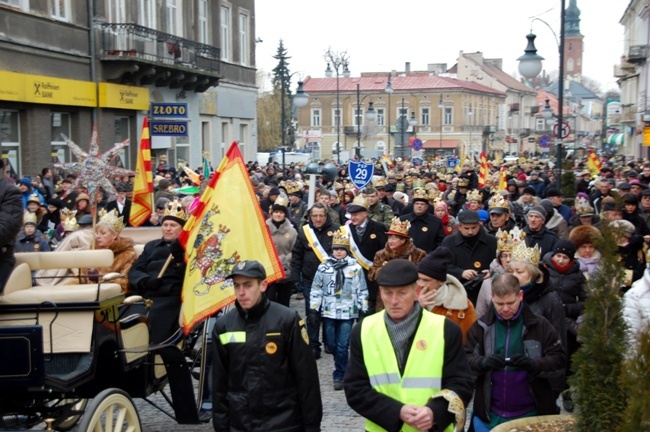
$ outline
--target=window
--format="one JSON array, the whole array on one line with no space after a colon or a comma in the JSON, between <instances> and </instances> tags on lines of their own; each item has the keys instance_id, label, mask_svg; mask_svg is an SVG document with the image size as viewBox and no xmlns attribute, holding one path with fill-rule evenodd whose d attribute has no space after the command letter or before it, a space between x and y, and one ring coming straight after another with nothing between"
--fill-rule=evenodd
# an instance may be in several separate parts
<instances>
[{"instance_id":1,"label":"window","mask_svg":"<svg viewBox=\"0 0 650 432\"><path fill-rule=\"evenodd\" d=\"M178 36L183 36L182 19L182 0L166 0L166 9L167 27L166 32Z\"/></svg>"},{"instance_id":2,"label":"window","mask_svg":"<svg viewBox=\"0 0 650 432\"><path fill-rule=\"evenodd\" d=\"M70 162L70 154L68 146L66 144L64 136L69 139L71 139L71 115L68 113L61 113L53 112L51 115L51 140L52 152L56 152L59 160L61 163Z\"/></svg>"},{"instance_id":3,"label":"window","mask_svg":"<svg viewBox=\"0 0 650 432\"><path fill-rule=\"evenodd\" d=\"M354 126L361 125L362 127L364 118L364 113L363 109L354 109L353 114L354 117L352 123Z\"/></svg>"},{"instance_id":4,"label":"window","mask_svg":"<svg viewBox=\"0 0 650 432\"><path fill-rule=\"evenodd\" d=\"M244 13L239 13L239 29L240 57L240 61L241 65L246 66L249 64L249 22L248 15Z\"/></svg>"},{"instance_id":5,"label":"window","mask_svg":"<svg viewBox=\"0 0 650 432\"><path fill-rule=\"evenodd\" d=\"M545 118L536 118L535 129L538 131L542 131L547 130Z\"/></svg>"},{"instance_id":6,"label":"window","mask_svg":"<svg viewBox=\"0 0 650 432\"><path fill-rule=\"evenodd\" d=\"M448 126L453 124L453 111L452 107L445 107L444 110L444 114L443 123Z\"/></svg>"},{"instance_id":7,"label":"window","mask_svg":"<svg viewBox=\"0 0 650 432\"><path fill-rule=\"evenodd\" d=\"M421 125L429 125L430 123L430 109L428 108L422 108L421 111L421 122L420 120Z\"/></svg>"},{"instance_id":8,"label":"window","mask_svg":"<svg viewBox=\"0 0 650 432\"><path fill-rule=\"evenodd\" d=\"M320 127L321 125L321 113L320 109L312 109L311 112L311 126L314 127Z\"/></svg>"},{"instance_id":9,"label":"window","mask_svg":"<svg viewBox=\"0 0 650 432\"><path fill-rule=\"evenodd\" d=\"M222 122L221 127L221 155L219 155L219 159L224 157L223 156L225 155L227 142L229 146L230 140L230 126L228 122Z\"/></svg>"},{"instance_id":10,"label":"window","mask_svg":"<svg viewBox=\"0 0 650 432\"><path fill-rule=\"evenodd\" d=\"M249 140L248 139L248 124L240 124L239 129L240 129L239 140L240 145L244 146Z\"/></svg>"},{"instance_id":11,"label":"window","mask_svg":"<svg viewBox=\"0 0 650 432\"><path fill-rule=\"evenodd\" d=\"M17 8L25 11L29 10L29 0L0 0L0 5L5 5Z\"/></svg>"},{"instance_id":12,"label":"window","mask_svg":"<svg viewBox=\"0 0 650 432\"><path fill-rule=\"evenodd\" d=\"M376 145L376 149L378 152L385 153L385 150L386 146L385 142L381 141L377 141Z\"/></svg>"},{"instance_id":13,"label":"window","mask_svg":"<svg viewBox=\"0 0 650 432\"><path fill-rule=\"evenodd\" d=\"M155 2L155 0L139 0L140 4L139 23L143 26L148 28L155 29L156 27Z\"/></svg>"},{"instance_id":14,"label":"window","mask_svg":"<svg viewBox=\"0 0 650 432\"><path fill-rule=\"evenodd\" d=\"M409 116L408 107L398 107L397 112L397 118L402 117L400 116L405 116L408 118Z\"/></svg>"},{"instance_id":15,"label":"window","mask_svg":"<svg viewBox=\"0 0 650 432\"><path fill-rule=\"evenodd\" d=\"M341 121L341 110L337 110L335 107L332 112L332 118L334 119L333 123L333 127L337 128L340 127Z\"/></svg>"},{"instance_id":16,"label":"window","mask_svg":"<svg viewBox=\"0 0 650 432\"><path fill-rule=\"evenodd\" d=\"M208 0L199 0L198 9L198 19L199 23L198 30L198 42L205 44L209 44L208 21Z\"/></svg>"},{"instance_id":17,"label":"window","mask_svg":"<svg viewBox=\"0 0 650 432\"><path fill-rule=\"evenodd\" d=\"M221 6L220 18L221 38L221 60L230 61L231 52L230 47L230 9L225 6Z\"/></svg>"},{"instance_id":18,"label":"window","mask_svg":"<svg viewBox=\"0 0 650 432\"><path fill-rule=\"evenodd\" d=\"M384 108L380 108L376 109L376 121L378 126L384 126L386 125L385 112Z\"/></svg>"},{"instance_id":19,"label":"window","mask_svg":"<svg viewBox=\"0 0 650 432\"><path fill-rule=\"evenodd\" d=\"M115 117L114 143L117 144L121 143L125 140L130 139L130 122L128 117ZM118 152L118 156L111 161L112 165L129 169L130 165L128 146Z\"/></svg>"},{"instance_id":20,"label":"window","mask_svg":"<svg viewBox=\"0 0 650 432\"><path fill-rule=\"evenodd\" d=\"M107 9L108 21L111 23L125 23L126 21L125 14L126 8L123 0L107 0Z\"/></svg>"},{"instance_id":21,"label":"window","mask_svg":"<svg viewBox=\"0 0 650 432\"><path fill-rule=\"evenodd\" d=\"M58 20L65 21L69 21L70 5L68 0L51 0L51 9L50 13L53 18Z\"/></svg>"},{"instance_id":22,"label":"window","mask_svg":"<svg viewBox=\"0 0 650 432\"><path fill-rule=\"evenodd\" d=\"M20 159L19 161L20 151L19 112L15 111L0 110L0 145L2 152L2 158L9 161L9 166L5 166L7 174L15 178L20 168Z\"/></svg>"}]
</instances>

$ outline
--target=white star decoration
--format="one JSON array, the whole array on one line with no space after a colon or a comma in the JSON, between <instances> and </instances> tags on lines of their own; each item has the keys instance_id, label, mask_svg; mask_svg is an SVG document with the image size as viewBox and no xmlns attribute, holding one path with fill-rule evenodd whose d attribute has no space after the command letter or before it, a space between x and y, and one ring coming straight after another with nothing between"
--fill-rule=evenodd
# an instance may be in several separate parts
<instances>
[{"instance_id":1,"label":"white star decoration","mask_svg":"<svg viewBox=\"0 0 650 432\"><path fill-rule=\"evenodd\" d=\"M71 151L79 161L77 162L63 163L54 164L55 167L78 173L75 183L72 187L76 188L81 185L87 188L90 196L95 197L99 186L111 196L117 196L117 192L109 179L115 176L130 175L135 175L134 171L121 168L110 165L110 161L116 156L118 152L129 144L128 138L121 143L117 144L111 149L100 155L97 140L97 131L95 126L92 133L89 152L85 152L76 144L63 135L63 137Z\"/></svg>"}]
</instances>

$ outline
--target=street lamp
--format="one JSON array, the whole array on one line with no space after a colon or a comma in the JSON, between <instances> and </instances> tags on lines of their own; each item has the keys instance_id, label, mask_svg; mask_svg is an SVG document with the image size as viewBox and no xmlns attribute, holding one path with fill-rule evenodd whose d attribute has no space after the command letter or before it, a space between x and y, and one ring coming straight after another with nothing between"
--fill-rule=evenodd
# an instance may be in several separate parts
<instances>
[{"instance_id":1,"label":"street lamp","mask_svg":"<svg viewBox=\"0 0 650 432\"><path fill-rule=\"evenodd\" d=\"M350 72L348 68L349 58L347 52L340 52L342 53L332 52L329 48L325 55L325 59L327 62L327 67L325 73L326 77L331 78L334 72L336 73L336 112L335 117L337 133L337 140L336 144L337 156L337 161L339 165L341 163L340 156L340 122L341 118L340 105L339 80L340 74L347 78L350 76Z\"/></svg>"},{"instance_id":2,"label":"street lamp","mask_svg":"<svg viewBox=\"0 0 650 432\"><path fill-rule=\"evenodd\" d=\"M287 122L285 108L285 95L286 91L285 86L285 80L282 78L281 112L282 137L281 140L282 158L283 172L285 168L285 155L287 148L285 144L286 140L286 136ZM292 102L295 107L300 108L305 107L308 102L308 94L303 91L303 82L299 80L296 94L292 98Z\"/></svg>"},{"instance_id":3,"label":"street lamp","mask_svg":"<svg viewBox=\"0 0 650 432\"><path fill-rule=\"evenodd\" d=\"M357 112L356 116L357 130L357 145L355 149L355 154L358 161L362 160L361 159L361 103L368 95L364 96L364 98L360 100L360 85L361 84L357 83ZM366 120L370 121L374 121L376 118L376 112L373 106L373 102L369 102L369 107L365 115Z\"/></svg>"},{"instance_id":4,"label":"street lamp","mask_svg":"<svg viewBox=\"0 0 650 432\"><path fill-rule=\"evenodd\" d=\"M391 121L391 96L394 90L393 89L391 81L391 76L389 73L388 80L386 86L385 91L388 95L388 111L386 123L387 127L387 137L388 141L387 148L387 155L390 155L390 149L391 133L390 129Z\"/></svg>"},{"instance_id":5,"label":"street lamp","mask_svg":"<svg viewBox=\"0 0 650 432\"><path fill-rule=\"evenodd\" d=\"M472 120L473 116L472 105L470 101L468 115L470 117L469 122L470 122L469 127L469 147L470 159L473 163L474 160L473 153L472 130Z\"/></svg>"},{"instance_id":6,"label":"street lamp","mask_svg":"<svg viewBox=\"0 0 650 432\"><path fill-rule=\"evenodd\" d=\"M561 0L560 12L561 16L560 22L559 53L558 95L557 134L557 175L556 179L558 191L561 191L562 156L563 140L563 118L564 86L564 55L565 33L565 0ZM537 76L541 71L544 58L538 55L534 44L535 36L532 32L527 36L528 42L524 55L518 58L519 64L519 72L526 78L531 79ZM534 18L547 25L555 35L549 24L538 18ZM547 100L547 106L550 108Z\"/></svg>"},{"instance_id":7,"label":"street lamp","mask_svg":"<svg viewBox=\"0 0 650 432\"><path fill-rule=\"evenodd\" d=\"M440 156L441 156L443 152L442 147L442 136L443 120L444 110L443 97L441 93L439 100L439 104L438 106L440 109L440 132L439 130L440 135L440 139L439 152Z\"/></svg>"}]
</instances>

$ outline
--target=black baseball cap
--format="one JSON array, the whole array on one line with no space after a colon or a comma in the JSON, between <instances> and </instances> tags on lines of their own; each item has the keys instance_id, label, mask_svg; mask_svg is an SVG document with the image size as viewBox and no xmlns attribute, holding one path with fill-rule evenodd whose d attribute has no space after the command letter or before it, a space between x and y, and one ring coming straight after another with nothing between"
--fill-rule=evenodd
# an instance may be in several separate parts
<instances>
[{"instance_id":1,"label":"black baseball cap","mask_svg":"<svg viewBox=\"0 0 650 432\"><path fill-rule=\"evenodd\" d=\"M264 268L260 262L252 260L248 260L246 261L242 261L236 264L233 268L231 273L225 279L229 279L237 275L247 277L262 279L262 280L266 278L266 272Z\"/></svg>"}]
</instances>

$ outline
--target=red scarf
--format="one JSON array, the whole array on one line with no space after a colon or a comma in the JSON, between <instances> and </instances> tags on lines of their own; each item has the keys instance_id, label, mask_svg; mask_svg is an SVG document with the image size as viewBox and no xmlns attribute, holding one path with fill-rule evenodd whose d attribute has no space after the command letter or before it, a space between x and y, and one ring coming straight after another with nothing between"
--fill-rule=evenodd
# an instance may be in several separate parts
<instances>
[{"instance_id":1,"label":"red scarf","mask_svg":"<svg viewBox=\"0 0 650 432\"><path fill-rule=\"evenodd\" d=\"M443 225L444 231L447 236L451 234L453 230L451 226L449 226L449 221L450 217L448 213L441 219Z\"/></svg>"},{"instance_id":2,"label":"red scarf","mask_svg":"<svg viewBox=\"0 0 650 432\"><path fill-rule=\"evenodd\" d=\"M553 266L558 272L563 274L567 272L573 265L573 260L570 260L568 264L565 266L560 266L552 259L551 258L551 262Z\"/></svg>"}]
</instances>

